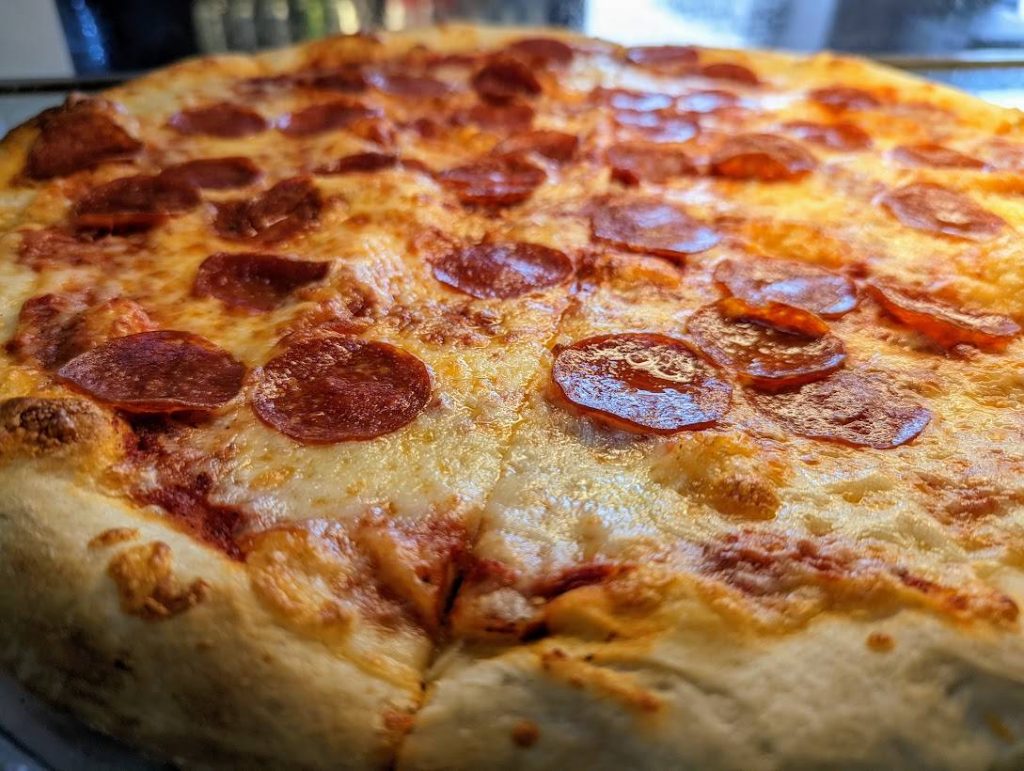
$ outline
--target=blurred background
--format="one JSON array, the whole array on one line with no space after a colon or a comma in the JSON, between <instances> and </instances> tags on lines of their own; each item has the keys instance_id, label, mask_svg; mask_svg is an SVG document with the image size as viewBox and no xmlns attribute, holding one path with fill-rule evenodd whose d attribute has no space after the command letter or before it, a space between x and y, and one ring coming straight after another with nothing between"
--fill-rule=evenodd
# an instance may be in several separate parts
<instances>
[{"instance_id":1,"label":"blurred background","mask_svg":"<svg viewBox=\"0 0 1024 771\"><path fill-rule=\"evenodd\" d=\"M681 41L707 45L773 47L804 51L828 48L867 54L953 84L1005 105L1024 105L1024 0L0 0L0 131L54 101L51 94L73 87L94 89L192 54L231 51L250 51L328 35L376 28L401 29L443 20L466 19L506 24L559 25L628 44Z\"/></svg>"}]
</instances>

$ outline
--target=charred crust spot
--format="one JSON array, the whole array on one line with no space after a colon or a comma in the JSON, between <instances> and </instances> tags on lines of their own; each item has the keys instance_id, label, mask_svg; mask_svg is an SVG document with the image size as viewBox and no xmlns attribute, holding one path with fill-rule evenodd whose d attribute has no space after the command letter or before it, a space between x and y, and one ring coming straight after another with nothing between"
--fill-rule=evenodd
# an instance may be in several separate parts
<instances>
[{"instance_id":1,"label":"charred crust spot","mask_svg":"<svg viewBox=\"0 0 1024 771\"><path fill-rule=\"evenodd\" d=\"M92 549L105 548L135 539L140 535L139 530L135 528L120 527L105 530L93 537L87 544L88 548Z\"/></svg>"},{"instance_id":2,"label":"charred crust spot","mask_svg":"<svg viewBox=\"0 0 1024 771\"><path fill-rule=\"evenodd\" d=\"M174 574L171 548L160 540L127 549L112 558L108 566L107 573L117 587L122 612L151 621L165 620L183 612L203 601L209 595L210 585L201 579L196 579L186 586L182 585Z\"/></svg>"},{"instance_id":3,"label":"charred crust spot","mask_svg":"<svg viewBox=\"0 0 1024 771\"><path fill-rule=\"evenodd\" d=\"M866 644L869 649L876 652L883 653L891 651L895 646L895 640L889 635L885 633L876 631L869 634L866 639Z\"/></svg>"},{"instance_id":4,"label":"charred crust spot","mask_svg":"<svg viewBox=\"0 0 1024 771\"><path fill-rule=\"evenodd\" d=\"M540 737L540 730L536 723L532 721L524 719L517 722L513 727L511 733L512 742L518 746L524 748L528 748L536 744Z\"/></svg>"},{"instance_id":5,"label":"charred crust spot","mask_svg":"<svg viewBox=\"0 0 1024 771\"><path fill-rule=\"evenodd\" d=\"M0 402L0 456L17 451L29 454L54 454L99 436L109 421L96 406L84 400L67 398L49 399L30 397L16 397Z\"/></svg>"}]
</instances>

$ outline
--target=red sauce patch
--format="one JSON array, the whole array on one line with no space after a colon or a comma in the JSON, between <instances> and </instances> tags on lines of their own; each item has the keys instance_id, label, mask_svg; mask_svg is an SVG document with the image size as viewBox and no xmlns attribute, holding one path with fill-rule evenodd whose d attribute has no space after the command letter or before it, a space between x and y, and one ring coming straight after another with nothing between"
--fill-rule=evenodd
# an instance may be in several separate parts
<instances>
[{"instance_id":1,"label":"red sauce patch","mask_svg":"<svg viewBox=\"0 0 1024 771\"><path fill-rule=\"evenodd\" d=\"M472 76L471 85L480 98L485 101L497 104L504 104L522 97L531 97L540 94L542 90L541 84L528 66L517 59L509 57L497 57L489 61Z\"/></svg>"},{"instance_id":2,"label":"red sauce patch","mask_svg":"<svg viewBox=\"0 0 1024 771\"><path fill-rule=\"evenodd\" d=\"M238 138L262 132L268 128L268 123L262 115L246 107L226 102L222 102L202 107L186 110L177 113L169 119L168 125L180 133L192 135L206 135L224 138Z\"/></svg>"},{"instance_id":3,"label":"red sauce patch","mask_svg":"<svg viewBox=\"0 0 1024 771\"><path fill-rule=\"evenodd\" d=\"M546 180L547 176L543 169L518 156L487 158L441 172L437 177L443 185L454 192L463 204L498 207L519 203L525 200Z\"/></svg>"},{"instance_id":4,"label":"red sauce patch","mask_svg":"<svg viewBox=\"0 0 1024 771\"><path fill-rule=\"evenodd\" d=\"M200 197L195 187L181 180L157 175L140 175L116 179L93 189L74 204L72 211L72 223L79 229L118 232L145 230L158 225L170 216L186 212L200 203Z\"/></svg>"},{"instance_id":5,"label":"red sauce patch","mask_svg":"<svg viewBox=\"0 0 1024 771\"><path fill-rule=\"evenodd\" d=\"M984 162L947 147L932 143L896 146L891 152L891 157L900 164L918 167L977 169L984 168Z\"/></svg>"},{"instance_id":6,"label":"red sauce patch","mask_svg":"<svg viewBox=\"0 0 1024 771\"><path fill-rule=\"evenodd\" d=\"M898 392L877 377L841 370L825 379L806 384L792 391L773 394L751 392L748 396L756 409L791 432L800 436L854 446L888 449L908 443L921 433L931 419L931 412L904 394Z\"/></svg>"},{"instance_id":7,"label":"red sauce patch","mask_svg":"<svg viewBox=\"0 0 1024 771\"><path fill-rule=\"evenodd\" d=\"M817 163L813 155L799 144L780 136L756 133L736 135L728 138L711 157L710 170L715 175L737 179L755 179L765 181L780 181L797 179L807 174L815 168Z\"/></svg>"},{"instance_id":8,"label":"red sauce patch","mask_svg":"<svg viewBox=\"0 0 1024 771\"><path fill-rule=\"evenodd\" d=\"M729 410L732 388L683 342L660 334L634 333L596 336L579 341L558 351L553 365L552 378L564 400L587 416L612 427L643 434L667 434L710 427Z\"/></svg>"},{"instance_id":9,"label":"red sauce patch","mask_svg":"<svg viewBox=\"0 0 1024 771\"><path fill-rule=\"evenodd\" d=\"M564 253L538 244L513 242L509 243L483 243L452 250L433 262L432 269L434 277L443 284L480 299L498 298L505 299L515 297L564 282L573 273L573 263Z\"/></svg>"},{"instance_id":10,"label":"red sauce patch","mask_svg":"<svg viewBox=\"0 0 1024 771\"><path fill-rule=\"evenodd\" d=\"M756 307L736 298L729 298L696 310L687 323L687 333L699 349L715 363L734 372L742 382L763 390L775 391L820 379L842 366L847 356L841 340L828 332L827 326L817 317L802 310L774 303Z\"/></svg>"},{"instance_id":11,"label":"red sauce patch","mask_svg":"<svg viewBox=\"0 0 1024 771\"><path fill-rule=\"evenodd\" d=\"M218 204L214 227L218 234L225 239L270 244L282 241L295 235L318 222L323 203L319 191L309 179L304 177L296 177L281 181L254 199L239 200Z\"/></svg>"},{"instance_id":12,"label":"red sauce patch","mask_svg":"<svg viewBox=\"0 0 1024 771\"><path fill-rule=\"evenodd\" d=\"M63 107L43 112L36 120L40 131L27 154L25 173L30 178L40 180L63 176L108 162L130 160L142 150L144 145L114 121L106 104L98 100L84 99L75 101L70 99Z\"/></svg>"},{"instance_id":13,"label":"red sauce patch","mask_svg":"<svg viewBox=\"0 0 1024 771\"><path fill-rule=\"evenodd\" d=\"M271 427L303 444L322 444L371 439L391 433L412 422L424 408L431 395L431 378L425 365L414 356L389 344L339 336L325 336L299 341L256 371L252 407L256 415Z\"/></svg>"},{"instance_id":14,"label":"red sauce patch","mask_svg":"<svg viewBox=\"0 0 1024 771\"><path fill-rule=\"evenodd\" d=\"M726 292L753 305L761 305L772 302L793 306L827 318L837 318L854 309L857 304L857 287L850 278L807 263L777 259L754 259L738 260L726 259L715 265L714 280Z\"/></svg>"},{"instance_id":15,"label":"red sauce patch","mask_svg":"<svg viewBox=\"0 0 1024 771\"><path fill-rule=\"evenodd\" d=\"M630 251L653 254L680 261L688 254L697 253L712 248L721 240L719 234L677 207L654 199L641 198L612 201L597 207L591 218L592 231L594 238Z\"/></svg>"},{"instance_id":16,"label":"red sauce patch","mask_svg":"<svg viewBox=\"0 0 1024 771\"><path fill-rule=\"evenodd\" d=\"M556 163L564 163L572 160L577 151L579 143L578 139L575 135L552 130L533 130L514 135L501 142L492 150L492 154L497 156L530 154L534 153Z\"/></svg>"},{"instance_id":17,"label":"red sauce patch","mask_svg":"<svg viewBox=\"0 0 1024 771\"><path fill-rule=\"evenodd\" d=\"M207 257L199 267L193 290L196 295L202 297L215 297L229 307L256 312L272 310L280 305L297 289L323 279L329 271L330 263L294 259L273 254L253 253L230 253L220 252Z\"/></svg>"},{"instance_id":18,"label":"red sauce patch","mask_svg":"<svg viewBox=\"0 0 1024 771\"><path fill-rule=\"evenodd\" d=\"M626 185L635 185L641 182L663 183L678 177L698 174L696 166L683 149L665 144L631 142L613 144L606 152L606 160L611 169L611 178Z\"/></svg>"},{"instance_id":19,"label":"red sauce patch","mask_svg":"<svg viewBox=\"0 0 1024 771\"><path fill-rule=\"evenodd\" d=\"M187 161L167 167L160 174L165 179L204 189L228 189L248 186L258 180L262 175L260 169L247 157L223 157L221 158L204 158Z\"/></svg>"},{"instance_id":20,"label":"red sauce patch","mask_svg":"<svg viewBox=\"0 0 1024 771\"><path fill-rule=\"evenodd\" d=\"M815 89L808 93L809 98L823 107L836 112L874 109L881 106L880 100L870 92L855 87L845 86L835 86Z\"/></svg>"},{"instance_id":21,"label":"red sauce patch","mask_svg":"<svg viewBox=\"0 0 1024 771\"><path fill-rule=\"evenodd\" d=\"M835 151L848 152L869 149L873 143L869 134L855 124L847 122L840 122L827 124L802 121L794 121L784 124L784 128L797 138Z\"/></svg>"},{"instance_id":22,"label":"red sauce patch","mask_svg":"<svg viewBox=\"0 0 1024 771\"><path fill-rule=\"evenodd\" d=\"M278 122L278 129L287 136L295 138L310 136L326 132L342 130L359 120L379 116L380 111L353 100L341 99L330 102L315 104L286 116Z\"/></svg>"},{"instance_id":23,"label":"red sauce patch","mask_svg":"<svg viewBox=\"0 0 1024 771\"><path fill-rule=\"evenodd\" d=\"M966 344L988 350L1003 350L1020 332L1020 326L1010 318L1001 314L974 312L961 309L930 296L923 290L899 287L889 281L875 280L868 284L869 292L889 314L903 324L923 334L945 348L950 348L959 344Z\"/></svg>"},{"instance_id":24,"label":"red sauce patch","mask_svg":"<svg viewBox=\"0 0 1024 771\"><path fill-rule=\"evenodd\" d=\"M564 594L578 588L603 583L621 574L630 569L628 565L599 562L590 562L569 567L552 576L536 580L530 590L530 595L550 599Z\"/></svg>"},{"instance_id":25,"label":"red sauce patch","mask_svg":"<svg viewBox=\"0 0 1024 771\"><path fill-rule=\"evenodd\" d=\"M1006 224L1002 218L978 205L970 198L960 193L937 184L929 183L913 183L889 191L879 199L881 204L904 225L922 231L973 240L984 240L998 235L1004 228Z\"/></svg>"},{"instance_id":26,"label":"red sauce patch","mask_svg":"<svg viewBox=\"0 0 1024 771\"><path fill-rule=\"evenodd\" d=\"M170 413L182 411L209 411L223 406L239 392L246 367L228 353L202 337L181 331L150 331L112 339L70 360L58 370L57 377L102 402L132 413Z\"/></svg>"}]
</instances>

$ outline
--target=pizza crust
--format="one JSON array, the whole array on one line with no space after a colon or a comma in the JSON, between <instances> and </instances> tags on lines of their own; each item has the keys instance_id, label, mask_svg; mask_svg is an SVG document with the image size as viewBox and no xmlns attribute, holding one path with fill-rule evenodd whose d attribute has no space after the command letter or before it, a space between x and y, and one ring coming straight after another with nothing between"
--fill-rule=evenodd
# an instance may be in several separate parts
<instances>
[{"instance_id":1,"label":"pizza crust","mask_svg":"<svg viewBox=\"0 0 1024 771\"><path fill-rule=\"evenodd\" d=\"M0 475L0 549L0 665L49 702L73 711L96 729L192 767L249 768L260 765L306 768L369 768L386 766L419 698L419 682L403 685L373 677L317 640L303 639L276 622L254 596L244 568L161 522L92 489L68 474L66 464L23 457L8 459ZM148 558L153 544L163 544L171 558L171 572L158 590L122 556L134 549ZM134 589L157 599L155 614L125 598ZM141 582L133 587L110 576L111 562ZM176 609L159 591L179 597L193 589L197 596Z\"/></svg>"}]
</instances>

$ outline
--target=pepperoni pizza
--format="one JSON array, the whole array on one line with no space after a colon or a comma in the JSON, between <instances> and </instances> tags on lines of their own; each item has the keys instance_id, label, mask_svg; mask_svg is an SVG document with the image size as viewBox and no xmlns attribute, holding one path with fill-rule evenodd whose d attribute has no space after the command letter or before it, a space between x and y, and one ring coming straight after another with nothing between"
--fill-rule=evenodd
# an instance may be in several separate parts
<instances>
[{"instance_id":1,"label":"pepperoni pizza","mask_svg":"<svg viewBox=\"0 0 1024 771\"><path fill-rule=\"evenodd\" d=\"M0 302L5 324L0 393L0 663L37 692L103 730L180 764L206 767L393 768L1012 768L1024 763L1024 417L1024 298L1024 123L1019 115L859 60L661 46L628 48L555 31L447 27L406 34L336 38L272 53L191 60L95 96L75 96L12 131L0 146Z\"/></svg>"}]
</instances>

